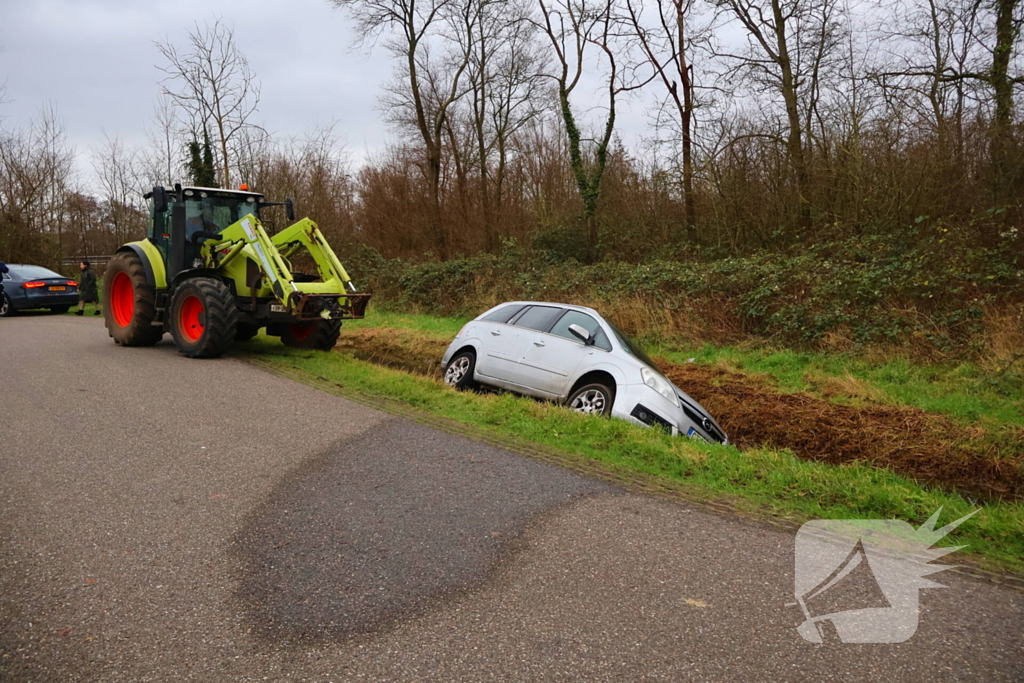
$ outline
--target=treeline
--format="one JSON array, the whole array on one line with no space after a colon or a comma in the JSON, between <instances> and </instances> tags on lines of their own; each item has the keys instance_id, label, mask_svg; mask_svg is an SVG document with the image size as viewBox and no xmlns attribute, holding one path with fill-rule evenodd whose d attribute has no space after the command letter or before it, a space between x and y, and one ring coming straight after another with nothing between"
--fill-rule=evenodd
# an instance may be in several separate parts
<instances>
[{"instance_id":1,"label":"treeline","mask_svg":"<svg viewBox=\"0 0 1024 683\"><path fill-rule=\"evenodd\" d=\"M944 304L943 315L976 317L982 308L1020 301L1024 218L1024 130L1018 112L1024 85L1021 0L890 0L854 3L833 0L482 0L330 0L353 20L357 35L394 56L395 71L380 97L391 144L357 166L349 162L332 126L284 140L258 125L259 83L225 22L196 27L185 45L160 44L164 93L148 129L149 145L129 150L115 137L91 151L97 183L74 177L73 155L52 112L30 125L0 127L0 253L9 259L49 262L75 254L107 252L145 230L141 192L159 182L248 183L272 198L294 197L300 213L315 218L344 252L397 268L448 260L460 268L517 253L525 273L554 265L566 277L577 268L595 280L594 264L692 264L697 270L744 259L829 272L835 263L866 264L884 247L892 258L916 255L899 267L903 284L946 282L949 271L975 278ZM649 116L647 133L623 144L618 124L626 106ZM926 256L951 246L973 250L970 268L941 272L946 260ZM905 310L927 304L891 281L874 287Z\"/></svg>"}]
</instances>

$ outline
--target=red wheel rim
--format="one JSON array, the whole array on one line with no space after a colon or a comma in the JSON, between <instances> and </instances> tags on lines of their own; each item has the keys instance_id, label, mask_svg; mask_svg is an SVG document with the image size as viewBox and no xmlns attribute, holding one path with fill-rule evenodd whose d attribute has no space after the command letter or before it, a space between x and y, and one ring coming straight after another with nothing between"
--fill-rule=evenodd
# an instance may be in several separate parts
<instances>
[{"instance_id":1,"label":"red wheel rim","mask_svg":"<svg viewBox=\"0 0 1024 683\"><path fill-rule=\"evenodd\" d=\"M134 314L134 292L130 277L124 271L116 273L111 284L110 301L110 307L114 321L120 327L126 327L131 324Z\"/></svg>"},{"instance_id":2,"label":"red wheel rim","mask_svg":"<svg viewBox=\"0 0 1024 683\"><path fill-rule=\"evenodd\" d=\"M190 295L180 304L178 315L179 328L183 336L188 340L193 342L198 340L202 337L205 327L203 319L204 308L203 304L197 296Z\"/></svg>"},{"instance_id":3,"label":"red wheel rim","mask_svg":"<svg viewBox=\"0 0 1024 683\"><path fill-rule=\"evenodd\" d=\"M298 341L304 341L312 334L316 325L316 322L308 322L310 323L298 324L293 323L289 325L291 335Z\"/></svg>"}]
</instances>

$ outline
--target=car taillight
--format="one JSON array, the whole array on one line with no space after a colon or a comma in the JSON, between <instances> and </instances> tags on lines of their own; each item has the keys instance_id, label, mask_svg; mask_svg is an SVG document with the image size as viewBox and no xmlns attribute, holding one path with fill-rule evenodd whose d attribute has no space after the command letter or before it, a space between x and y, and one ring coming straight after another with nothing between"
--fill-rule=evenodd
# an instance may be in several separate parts
<instances>
[{"instance_id":1,"label":"car taillight","mask_svg":"<svg viewBox=\"0 0 1024 683\"><path fill-rule=\"evenodd\" d=\"M67 285L73 287L77 287L78 285L79 284L75 281L69 280L68 282L67 280Z\"/></svg>"},{"instance_id":2,"label":"car taillight","mask_svg":"<svg viewBox=\"0 0 1024 683\"><path fill-rule=\"evenodd\" d=\"M23 288L28 289L37 288L42 287L46 285L46 283L38 281L33 282L28 282L23 285Z\"/></svg>"}]
</instances>

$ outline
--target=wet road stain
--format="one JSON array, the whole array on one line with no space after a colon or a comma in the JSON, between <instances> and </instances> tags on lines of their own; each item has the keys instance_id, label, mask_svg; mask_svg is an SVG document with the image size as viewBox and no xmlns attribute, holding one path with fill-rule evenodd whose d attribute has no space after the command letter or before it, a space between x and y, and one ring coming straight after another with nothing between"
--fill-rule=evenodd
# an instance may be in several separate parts
<instances>
[{"instance_id":1,"label":"wet road stain","mask_svg":"<svg viewBox=\"0 0 1024 683\"><path fill-rule=\"evenodd\" d=\"M526 525L540 513L583 496L614 490L609 485L473 441L394 418L378 427L371 433L343 443L310 460L279 484L269 499L251 515L234 540L239 566L237 594L257 633L271 639L320 640L371 632L424 609L432 601L480 585L495 569Z\"/></svg>"}]
</instances>

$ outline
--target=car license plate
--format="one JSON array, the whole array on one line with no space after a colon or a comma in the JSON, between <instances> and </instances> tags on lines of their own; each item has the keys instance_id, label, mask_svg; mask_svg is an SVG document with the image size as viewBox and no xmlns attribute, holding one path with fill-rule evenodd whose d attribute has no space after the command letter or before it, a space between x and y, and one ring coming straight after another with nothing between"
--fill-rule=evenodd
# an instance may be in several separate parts
<instances>
[{"instance_id":1,"label":"car license plate","mask_svg":"<svg viewBox=\"0 0 1024 683\"><path fill-rule=\"evenodd\" d=\"M270 311L273 313L286 313L287 309L284 305L280 304L270 304Z\"/></svg>"},{"instance_id":2,"label":"car license plate","mask_svg":"<svg viewBox=\"0 0 1024 683\"><path fill-rule=\"evenodd\" d=\"M67 287L63 286L51 286L50 288L49 286L49 291L65 291Z\"/></svg>"},{"instance_id":3,"label":"car license plate","mask_svg":"<svg viewBox=\"0 0 1024 683\"><path fill-rule=\"evenodd\" d=\"M692 439L699 439L708 443L708 439L701 434L694 428L690 427L687 432L687 436Z\"/></svg>"}]
</instances>

